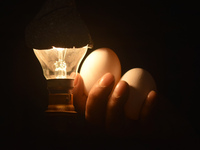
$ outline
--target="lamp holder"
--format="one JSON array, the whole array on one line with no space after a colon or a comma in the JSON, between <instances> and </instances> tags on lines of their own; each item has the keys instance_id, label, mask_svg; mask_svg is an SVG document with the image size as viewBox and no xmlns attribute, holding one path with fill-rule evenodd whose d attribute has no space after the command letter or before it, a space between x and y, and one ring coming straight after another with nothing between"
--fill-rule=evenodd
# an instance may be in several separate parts
<instances>
[{"instance_id":1,"label":"lamp holder","mask_svg":"<svg viewBox=\"0 0 200 150\"><path fill-rule=\"evenodd\" d=\"M47 86L49 93L49 101L48 110L47 108L46 112L63 112L72 113L76 113L73 103L73 96L72 92L74 79L50 79L48 80L47 81Z\"/></svg>"}]
</instances>

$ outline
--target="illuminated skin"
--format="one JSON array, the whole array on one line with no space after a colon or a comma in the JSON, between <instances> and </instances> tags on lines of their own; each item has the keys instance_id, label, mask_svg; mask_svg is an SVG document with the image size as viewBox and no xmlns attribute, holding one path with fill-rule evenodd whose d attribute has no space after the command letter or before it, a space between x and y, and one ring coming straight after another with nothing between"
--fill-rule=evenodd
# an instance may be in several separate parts
<instances>
[{"instance_id":1,"label":"illuminated skin","mask_svg":"<svg viewBox=\"0 0 200 150\"><path fill-rule=\"evenodd\" d=\"M128 99L129 93L129 86L127 82L120 80L114 88L114 76L110 73L106 73L99 79L96 82L87 95L85 91L83 80L80 74L75 75L74 84L73 94L74 100L74 105L77 112L83 115L89 124L89 129L91 129L93 134L97 132L96 136L97 135L101 134L103 131L115 137L128 137L124 139L126 140L130 137L138 138L147 143L151 145L159 147L158 149L162 149L164 145L177 145L177 149L180 149L180 145L185 149L191 149L191 147L200 147L198 144L199 138L194 129L188 121L187 118L184 118L179 110L172 105L169 100L154 91L149 92L140 111L140 115L138 120L132 120L126 117L124 113L124 106Z\"/></svg>"},{"instance_id":2,"label":"illuminated skin","mask_svg":"<svg viewBox=\"0 0 200 150\"><path fill-rule=\"evenodd\" d=\"M115 137L127 137L129 140L135 137L150 144L158 147L162 149L163 145L171 144L172 145L177 145L179 150L181 144L183 148L187 147L191 148L191 146L195 148L199 146L196 141L200 140L199 139L190 123L185 119L181 116L177 109L172 106L169 101L159 95L154 91L150 91L142 107L139 120L132 120L125 117L124 112L124 105L128 98L129 93L129 89L128 84L124 81L119 81L116 87L112 90L114 83L114 76L110 73L106 73L100 78L92 88L87 97L84 90L83 80L79 73L75 76L74 87L73 91L74 97L74 105L77 111L83 114L91 126L92 134L97 133L98 136L103 131Z\"/></svg>"},{"instance_id":3,"label":"illuminated skin","mask_svg":"<svg viewBox=\"0 0 200 150\"><path fill-rule=\"evenodd\" d=\"M126 118L124 114L124 105L128 98L129 88L128 84L124 81L120 81L112 92L114 84L114 77L111 73L107 73L101 77L92 88L87 97L84 90L83 80L79 73L75 78L73 91L74 97L74 104L78 112L84 114L87 121L96 126L105 128L109 133L121 135L132 133L128 131L132 128L132 121ZM139 122L144 122L150 113L154 103L156 99L156 91L151 91L148 95L141 111L140 118Z\"/></svg>"}]
</instances>

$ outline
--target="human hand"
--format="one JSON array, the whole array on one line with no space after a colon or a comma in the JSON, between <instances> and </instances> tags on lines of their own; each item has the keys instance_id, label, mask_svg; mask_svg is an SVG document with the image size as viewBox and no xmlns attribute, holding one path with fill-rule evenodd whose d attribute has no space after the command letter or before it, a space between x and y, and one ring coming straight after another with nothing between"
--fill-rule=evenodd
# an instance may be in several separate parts
<instances>
[{"instance_id":1,"label":"human hand","mask_svg":"<svg viewBox=\"0 0 200 150\"><path fill-rule=\"evenodd\" d=\"M110 133L117 135L127 135L136 133L138 130L148 119L156 98L156 94L154 91L150 91L145 101L140 114L140 120L134 121L126 117L124 113L124 105L128 99L129 91L129 85L124 81L119 81L115 88L114 85L114 77L111 73L107 73L98 80L92 88L87 96L85 93L84 85L82 77L78 73L74 82L74 87L73 91L74 97L74 105L78 113L84 114L87 121L96 126L104 128Z\"/></svg>"}]
</instances>

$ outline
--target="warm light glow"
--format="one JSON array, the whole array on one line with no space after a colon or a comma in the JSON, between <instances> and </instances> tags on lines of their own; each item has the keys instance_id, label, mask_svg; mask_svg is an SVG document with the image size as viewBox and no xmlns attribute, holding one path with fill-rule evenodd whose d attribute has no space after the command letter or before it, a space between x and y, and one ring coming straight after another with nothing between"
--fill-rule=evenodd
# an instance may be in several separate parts
<instances>
[{"instance_id":1,"label":"warm light glow","mask_svg":"<svg viewBox=\"0 0 200 150\"><path fill-rule=\"evenodd\" d=\"M67 77L67 73L66 70L67 66L64 59L65 57L64 48L59 48L53 47L54 50L57 50L58 54L58 61L57 61L54 63L55 67L55 74L57 79L62 79Z\"/></svg>"},{"instance_id":2,"label":"warm light glow","mask_svg":"<svg viewBox=\"0 0 200 150\"><path fill-rule=\"evenodd\" d=\"M50 49L46 49L40 50L34 49L34 52L38 59L42 67L44 75L46 78L47 79L62 79L71 78L70 74L71 75L73 73L77 73L78 69L80 63L87 51L88 46L83 46L85 47L78 48L72 47L74 48L63 48L53 47Z\"/></svg>"}]
</instances>

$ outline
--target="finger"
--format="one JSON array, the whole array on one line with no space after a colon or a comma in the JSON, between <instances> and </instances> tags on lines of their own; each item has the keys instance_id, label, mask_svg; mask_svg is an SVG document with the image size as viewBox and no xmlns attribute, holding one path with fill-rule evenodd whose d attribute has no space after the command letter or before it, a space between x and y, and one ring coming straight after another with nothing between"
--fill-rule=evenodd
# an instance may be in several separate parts
<instances>
[{"instance_id":1,"label":"finger","mask_svg":"<svg viewBox=\"0 0 200 150\"><path fill-rule=\"evenodd\" d=\"M72 90L73 96L74 104L76 111L82 114L86 113L85 112L85 108L87 97L85 93L84 85L83 80L80 74L77 74L74 80L74 85L73 92Z\"/></svg>"},{"instance_id":2,"label":"finger","mask_svg":"<svg viewBox=\"0 0 200 150\"><path fill-rule=\"evenodd\" d=\"M148 94L143 106L141 112L140 116L141 120L145 120L150 114L155 103L157 95L155 91L153 90L148 93L150 94Z\"/></svg>"},{"instance_id":3,"label":"finger","mask_svg":"<svg viewBox=\"0 0 200 150\"><path fill-rule=\"evenodd\" d=\"M114 83L114 77L111 73L107 73L93 86L88 95L88 98L86 104L86 110L85 114L86 120L87 120L92 123L96 125L102 125L105 120L105 115L106 107L109 95L112 90Z\"/></svg>"},{"instance_id":4,"label":"finger","mask_svg":"<svg viewBox=\"0 0 200 150\"><path fill-rule=\"evenodd\" d=\"M128 98L129 91L129 87L128 83L124 81L120 81L117 85L113 92L113 93L108 102L107 106L106 123L106 127L109 132L114 132L120 128L120 126L124 126L120 123L124 123L125 116L124 115L124 105Z\"/></svg>"}]
</instances>

